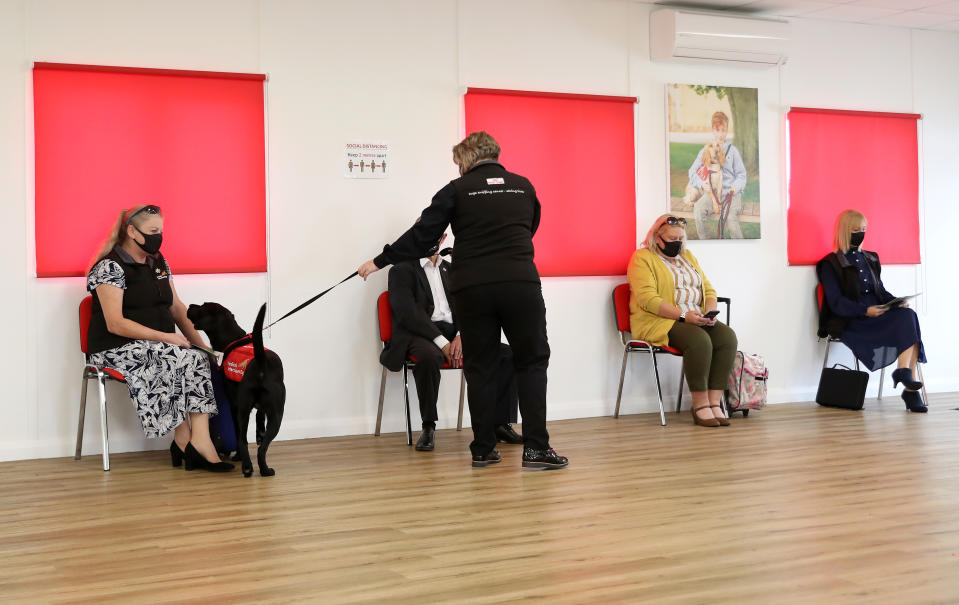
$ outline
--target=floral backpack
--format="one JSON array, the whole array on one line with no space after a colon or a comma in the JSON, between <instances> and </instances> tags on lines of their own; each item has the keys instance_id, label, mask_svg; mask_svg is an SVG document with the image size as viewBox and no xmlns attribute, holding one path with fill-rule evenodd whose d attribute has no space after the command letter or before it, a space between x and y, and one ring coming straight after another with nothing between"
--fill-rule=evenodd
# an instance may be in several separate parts
<instances>
[{"instance_id":1,"label":"floral backpack","mask_svg":"<svg viewBox=\"0 0 959 605\"><path fill-rule=\"evenodd\" d=\"M729 378L727 403L731 410L763 409L766 405L767 393L768 370L764 359L756 354L746 354L741 351L737 351L732 371Z\"/></svg>"}]
</instances>

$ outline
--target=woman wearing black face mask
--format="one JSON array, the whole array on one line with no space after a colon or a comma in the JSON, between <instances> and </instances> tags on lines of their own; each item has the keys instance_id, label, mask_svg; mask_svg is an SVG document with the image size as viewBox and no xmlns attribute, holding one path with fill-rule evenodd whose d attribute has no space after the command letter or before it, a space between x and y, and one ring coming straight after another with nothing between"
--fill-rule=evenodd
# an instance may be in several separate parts
<instances>
[{"instance_id":1,"label":"woman wearing black face mask","mask_svg":"<svg viewBox=\"0 0 959 605\"><path fill-rule=\"evenodd\" d=\"M101 250L95 257L88 275L87 288L94 298L88 336L89 359L91 363L116 369L124 376L146 437L158 437L173 431L174 439L170 447L172 464L177 467L185 460L187 469L198 468L219 472L232 470L233 464L221 462L210 437L209 416L216 413L209 361L202 352L190 345L207 346L186 316L186 307L180 300L173 285L169 266L159 251L162 243L163 217L158 206L140 205L121 212ZM178 326L184 335L176 332Z\"/></svg>"},{"instance_id":2,"label":"woman wearing black face mask","mask_svg":"<svg viewBox=\"0 0 959 605\"><path fill-rule=\"evenodd\" d=\"M905 305L893 308L880 306L896 297L886 290L880 278L881 266L877 253L861 249L866 233L867 221L863 214L854 210L846 210L837 217L834 240L835 249L817 264L817 273L823 288L824 298L820 315L820 337L830 336L838 338L852 350L857 359L872 372L897 361L898 369L891 374L895 385L902 382L905 387L902 396L907 409L913 412L926 412L927 408L918 391L923 386L914 376L918 362L926 362L917 315Z\"/></svg>"},{"instance_id":3,"label":"woman wearing black face mask","mask_svg":"<svg viewBox=\"0 0 959 605\"><path fill-rule=\"evenodd\" d=\"M633 338L645 341L655 346L671 346L683 352L685 376L693 399L692 412L695 424L708 427L727 426L729 422L722 410L721 400L737 351L737 338L732 329L715 319L709 319L703 315L717 307L717 296L692 253L684 247L686 219L663 214L652 225L641 248L633 254L626 272L630 286L630 324Z\"/></svg>"}]
</instances>

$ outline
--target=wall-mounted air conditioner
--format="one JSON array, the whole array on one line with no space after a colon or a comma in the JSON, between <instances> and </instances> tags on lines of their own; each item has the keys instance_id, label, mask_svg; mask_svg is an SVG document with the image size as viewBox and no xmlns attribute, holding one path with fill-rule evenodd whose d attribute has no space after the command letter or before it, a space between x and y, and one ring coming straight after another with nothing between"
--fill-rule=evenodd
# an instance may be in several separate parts
<instances>
[{"instance_id":1,"label":"wall-mounted air conditioner","mask_svg":"<svg viewBox=\"0 0 959 605\"><path fill-rule=\"evenodd\" d=\"M785 62L788 52L790 27L787 21L672 9L663 9L652 13L650 19L650 50L652 60L720 63L756 67L771 67Z\"/></svg>"}]
</instances>

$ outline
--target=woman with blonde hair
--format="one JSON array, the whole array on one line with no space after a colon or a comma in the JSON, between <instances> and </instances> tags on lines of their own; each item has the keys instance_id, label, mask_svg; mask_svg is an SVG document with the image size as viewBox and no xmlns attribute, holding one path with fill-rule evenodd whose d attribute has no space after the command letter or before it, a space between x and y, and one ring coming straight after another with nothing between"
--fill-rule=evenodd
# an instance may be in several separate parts
<instances>
[{"instance_id":1,"label":"woman with blonde hair","mask_svg":"<svg viewBox=\"0 0 959 605\"><path fill-rule=\"evenodd\" d=\"M656 219L641 246L632 256L627 269L627 277L630 287L630 324L633 338L645 341L655 346L671 346L683 352L685 377L693 398L692 415L696 425L711 427L730 425L720 404L735 358L737 340L734 330L706 314L717 309L717 295L694 256L686 247L686 219L665 214Z\"/></svg>"},{"instance_id":2,"label":"woman with blonde hair","mask_svg":"<svg viewBox=\"0 0 959 605\"><path fill-rule=\"evenodd\" d=\"M914 379L917 363L926 361L917 314L905 304L889 308L883 305L896 298L885 289L880 277L881 267L878 255L874 252L862 250L867 224L866 216L855 210L844 210L837 218L834 234L834 251L824 257L817 265L817 275L823 288L824 298L820 315L819 336L837 338L849 347L857 359L872 372L898 361L898 368L892 374L894 386L901 382L905 388L901 396L908 411L923 413L928 410L919 393L922 383Z\"/></svg>"},{"instance_id":3,"label":"woman with blonde hair","mask_svg":"<svg viewBox=\"0 0 959 605\"><path fill-rule=\"evenodd\" d=\"M89 362L114 369L124 376L146 437L160 437L172 431L175 436L170 446L172 465L179 466L184 460L186 469L200 468L217 473L232 470L233 464L220 461L209 432L209 417L217 411L211 379L211 369L206 355L191 345L207 346L187 317L186 307L176 294L169 266L160 252L163 236L163 218L160 208L154 205L140 205L121 211L103 246L94 258L87 279L87 289L93 297L92 312L88 334Z\"/></svg>"}]
</instances>

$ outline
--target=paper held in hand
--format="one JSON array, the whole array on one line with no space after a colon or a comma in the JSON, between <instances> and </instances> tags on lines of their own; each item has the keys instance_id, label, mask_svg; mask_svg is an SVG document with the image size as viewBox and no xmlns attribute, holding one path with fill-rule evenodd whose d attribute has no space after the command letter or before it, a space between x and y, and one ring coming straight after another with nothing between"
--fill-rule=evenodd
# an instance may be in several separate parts
<instances>
[{"instance_id":1,"label":"paper held in hand","mask_svg":"<svg viewBox=\"0 0 959 605\"><path fill-rule=\"evenodd\" d=\"M923 293L919 292L911 295L897 297L879 306L879 307L887 309L895 308L900 306L904 303L922 294Z\"/></svg>"}]
</instances>

